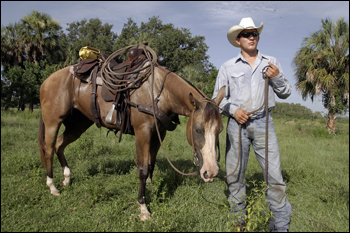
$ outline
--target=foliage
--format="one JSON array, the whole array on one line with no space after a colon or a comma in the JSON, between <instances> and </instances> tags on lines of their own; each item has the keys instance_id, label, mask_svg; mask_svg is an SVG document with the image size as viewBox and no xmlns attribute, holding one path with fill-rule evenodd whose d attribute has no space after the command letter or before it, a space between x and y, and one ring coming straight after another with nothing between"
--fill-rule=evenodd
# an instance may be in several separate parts
<instances>
[{"instance_id":1,"label":"foliage","mask_svg":"<svg viewBox=\"0 0 350 233\"><path fill-rule=\"evenodd\" d=\"M335 133L335 123L336 114L342 114L348 111L349 107L349 27L342 17L337 22L333 22L328 19L322 21L322 26L320 30L312 34L309 38L305 38L301 47L293 60L293 64L295 71L295 78L297 82L296 87L301 93L304 100L309 96L313 102L314 97L322 94L323 105L329 111L328 116L327 127L330 133Z\"/></svg>"},{"instance_id":2,"label":"foliage","mask_svg":"<svg viewBox=\"0 0 350 233\"><path fill-rule=\"evenodd\" d=\"M24 43L20 40L18 35L19 33L20 28L20 24L18 23L14 23L16 24L10 24L7 26L1 27L1 63L3 67L4 71L7 71L7 67L10 66L16 66L22 64L23 60L25 60L24 55Z\"/></svg>"},{"instance_id":3,"label":"foliage","mask_svg":"<svg viewBox=\"0 0 350 233\"><path fill-rule=\"evenodd\" d=\"M38 12L34 10L31 15L27 15L22 18L20 26L21 29L18 36L24 45L24 52L29 62L33 62L37 64L39 61L47 59L47 60L51 61L50 54L57 50L58 46L59 32L61 28L60 23L56 20L52 20L48 14Z\"/></svg>"},{"instance_id":4,"label":"foliage","mask_svg":"<svg viewBox=\"0 0 350 233\"><path fill-rule=\"evenodd\" d=\"M276 102L276 103L275 107L271 109L271 113L273 117L288 118L293 119L291 118L302 119L308 119L312 120L317 119L322 119L323 117L321 113L317 112L313 113L312 110L298 103L297 104L291 103L286 103Z\"/></svg>"},{"instance_id":5,"label":"foliage","mask_svg":"<svg viewBox=\"0 0 350 233\"><path fill-rule=\"evenodd\" d=\"M157 53L159 62L160 65L165 66L170 70L176 73L180 71L188 65L192 65L206 72L210 69L209 57L206 53L209 47L204 42L205 38L202 36L197 36L193 37L189 29L183 28L175 28L173 24L163 24L159 17L151 17L147 23L142 22L140 28L130 17L124 26L114 48L116 50L129 45L141 43L143 41L148 41L148 45Z\"/></svg>"},{"instance_id":6,"label":"foliage","mask_svg":"<svg viewBox=\"0 0 350 233\"><path fill-rule=\"evenodd\" d=\"M50 73L54 71L53 67L47 64L46 60L37 64L26 61L23 63L24 67L18 66L10 66L7 72L6 72L2 81L1 91L4 96L1 100L1 106L7 109L11 106L18 106L18 109L24 110L26 103L29 103L29 108L32 112L35 104L39 104L39 95L40 87L42 83Z\"/></svg>"},{"instance_id":7,"label":"foliage","mask_svg":"<svg viewBox=\"0 0 350 233\"><path fill-rule=\"evenodd\" d=\"M111 54L113 46L118 35L112 31L113 25L106 23L102 25L102 23L98 18L94 18L89 20L89 22L85 19L68 24L67 32L68 30L67 38L68 46L66 47L68 55L75 58L74 60L79 60L79 50L83 47L88 46L93 47L98 49L102 52L107 54Z\"/></svg>"},{"instance_id":8,"label":"foliage","mask_svg":"<svg viewBox=\"0 0 350 233\"><path fill-rule=\"evenodd\" d=\"M201 36L192 37L189 29L183 28L179 29L175 28L173 24L163 24L159 17L151 17L147 23L142 22L140 27L130 18L128 18L128 22L125 24L119 37L115 45L114 50L116 50L132 44L139 44L144 41L147 41L149 46L154 49L158 56L158 60L161 65L166 67L170 70L187 79L197 87L203 91L206 95L211 96L213 92L218 70L208 61L209 57L206 53L208 48L204 41L205 38Z\"/></svg>"},{"instance_id":9,"label":"foliage","mask_svg":"<svg viewBox=\"0 0 350 233\"><path fill-rule=\"evenodd\" d=\"M140 43L143 41L148 41L150 47L154 49L157 53L160 65L167 67L171 71L181 73L183 77L188 79L201 89L209 96L211 96L214 88L217 71L215 67L208 61L209 57L207 54L208 46L204 43L205 38L202 36L192 36L190 30L185 28L178 29L172 24L163 24L159 17L153 17L149 18L149 22L142 22L139 28L130 17L122 30L121 35L117 36L112 30L113 25L107 23L103 24L97 17L88 21L85 19L68 24L67 31L67 35L60 30L60 26L46 14L33 11L33 13L22 18L21 22L14 25L10 25L2 28L2 32L1 39L2 43L1 56L5 74L10 66L20 66L24 68L23 61L27 60L30 62L38 63L46 59L55 71L68 65L76 64L79 60L79 51L82 47L87 46L93 47L98 49L104 53L109 54L126 46ZM5 90L9 85L6 75L2 79L2 89ZM2 102L11 98L11 96L6 97L2 92ZM10 94L12 90L7 90L6 93ZM25 103L30 103L30 98Z\"/></svg>"},{"instance_id":10,"label":"foliage","mask_svg":"<svg viewBox=\"0 0 350 233\"><path fill-rule=\"evenodd\" d=\"M262 181L258 182L254 180L246 186L252 185L254 187L250 191L249 195L245 194L246 202L246 207L247 213L245 217L245 225L241 227L239 226L235 226L235 222L238 221L237 217L242 211L242 210L234 215L233 216L233 229L238 232L242 231L249 232L269 232L269 221L273 216L272 212L266 210L269 208L266 199L266 183Z\"/></svg>"}]
</instances>

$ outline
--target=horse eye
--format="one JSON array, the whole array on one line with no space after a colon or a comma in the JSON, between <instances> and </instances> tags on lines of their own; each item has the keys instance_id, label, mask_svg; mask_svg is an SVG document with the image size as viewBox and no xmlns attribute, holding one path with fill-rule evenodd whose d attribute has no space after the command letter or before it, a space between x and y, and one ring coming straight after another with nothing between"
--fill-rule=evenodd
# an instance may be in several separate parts
<instances>
[{"instance_id":1,"label":"horse eye","mask_svg":"<svg viewBox=\"0 0 350 233\"><path fill-rule=\"evenodd\" d=\"M203 134L204 133L204 129L196 129L196 132L199 134Z\"/></svg>"}]
</instances>

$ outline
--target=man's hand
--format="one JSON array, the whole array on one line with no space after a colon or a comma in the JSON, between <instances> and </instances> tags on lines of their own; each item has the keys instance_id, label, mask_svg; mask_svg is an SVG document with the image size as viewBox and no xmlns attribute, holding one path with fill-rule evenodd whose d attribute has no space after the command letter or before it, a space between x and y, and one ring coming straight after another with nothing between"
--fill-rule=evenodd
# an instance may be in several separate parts
<instances>
[{"instance_id":1,"label":"man's hand","mask_svg":"<svg viewBox=\"0 0 350 233\"><path fill-rule=\"evenodd\" d=\"M237 122L238 120L238 123L243 124L249 119L249 117L253 116L252 115L248 115L247 116L248 112L242 109L237 109L235 113L235 116L234 116Z\"/></svg>"},{"instance_id":2,"label":"man's hand","mask_svg":"<svg viewBox=\"0 0 350 233\"><path fill-rule=\"evenodd\" d=\"M278 68L274 65L272 63L268 62L268 64L271 66L267 69L266 74L266 75L271 79L275 77L280 73Z\"/></svg>"}]
</instances>

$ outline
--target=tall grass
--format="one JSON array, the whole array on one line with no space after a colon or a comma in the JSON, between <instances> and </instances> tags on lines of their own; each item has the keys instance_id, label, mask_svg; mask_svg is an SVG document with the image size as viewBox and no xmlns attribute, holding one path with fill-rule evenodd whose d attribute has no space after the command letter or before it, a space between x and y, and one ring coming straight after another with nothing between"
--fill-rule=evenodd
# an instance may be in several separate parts
<instances>
[{"instance_id":1,"label":"tall grass","mask_svg":"<svg viewBox=\"0 0 350 233\"><path fill-rule=\"evenodd\" d=\"M90 127L80 139L68 146L65 152L68 163L72 171L72 184L64 188L58 187L61 191L61 197L50 196L46 183L46 174L40 160L37 137L40 109L33 113L12 111L1 113L1 231L224 231L233 231L227 199L228 192L225 180L217 179L211 183L205 183L197 176L182 176L171 168L161 150L159 151L152 184L147 186L146 195L147 204L152 216L152 220L144 222L138 220L139 210L137 199L139 182L135 163L136 153L133 135L124 135L120 144L112 132L106 137L107 129L99 129L95 126ZM336 125L340 129L336 136L329 136L324 124L317 121L298 120L290 121L275 118L274 122L278 137L281 154L282 173L287 186L287 197L292 206L292 213L290 231L349 231L349 124ZM192 152L185 136L187 118L180 117L181 123L174 132L168 132L164 142L165 148L172 162L181 170L188 172L193 171L194 167L191 162ZM252 149L246 174L247 194L251 196L254 189L253 183L263 181L263 174ZM219 175L225 175L225 129L220 136L221 159ZM57 186L63 181L63 173L56 155L54 161L54 180ZM258 231L268 231L267 227L259 227ZM266 214L269 211L266 204Z\"/></svg>"}]
</instances>

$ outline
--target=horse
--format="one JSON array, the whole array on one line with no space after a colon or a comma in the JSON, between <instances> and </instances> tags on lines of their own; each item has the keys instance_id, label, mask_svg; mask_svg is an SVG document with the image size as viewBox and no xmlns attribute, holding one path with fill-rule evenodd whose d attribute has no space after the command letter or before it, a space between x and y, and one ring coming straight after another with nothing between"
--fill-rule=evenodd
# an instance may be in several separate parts
<instances>
[{"instance_id":1,"label":"horse","mask_svg":"<svg viewBox=\"0 0 350 233\"><path fill-rule=\"evenodd\" d=\"M218 173L219 169L216 159L216 146L219 134L223 130L223 126L218 106L225 94L224 87L219 93L215 100L211 100L189 82L183 78L161 66L156 65L153 69L153 79L149 78L137 89L130 95L130 102L146 105L152 102L152 98L162 86L162 92L158 99L157 107L169 116L178 115L189 116L186 131L187 141L193 148L197 155L200 177L206 182L211 182ZM55 151L62 167L64 179L61 187L67 186L70 182L71 172L64 154L64 149L71 143L78 139L88 128L94 124L94 118L90 108L90 99L92 88L91 84L85 83L78 79L69 71L72 66L68 66L51 74L42 84L40 88L40 95L41 113L39 127L39 144L42 162L46 170L47 177L46 182L52 195L59 196L60 192L56 187L53 181L53 157ZM145 204L145 189L147 177L151 181L158 151L162 143L157 136L157 127L161 140L165 138L167 129L151 115L137 110L136 108L130 107L130 121L134 131L139 181L138 203L141 213L139 217L142 222L152 217ZM97 94L96 101L100 107L101 126L114 130L120 130L120 126L105 120L113 103L104 101L101 96L101 86L97 86ZM57 135L63 122L66 130L59 136Z\"/></svg>"}]
</instances>

